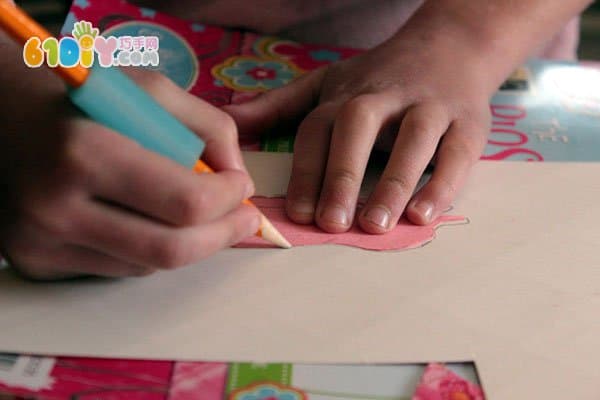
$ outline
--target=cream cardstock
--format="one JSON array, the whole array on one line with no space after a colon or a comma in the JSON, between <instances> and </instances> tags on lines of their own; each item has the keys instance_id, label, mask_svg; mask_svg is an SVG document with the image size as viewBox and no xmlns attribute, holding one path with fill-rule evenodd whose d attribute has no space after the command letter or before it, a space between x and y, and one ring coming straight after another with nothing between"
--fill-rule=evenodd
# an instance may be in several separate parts
<instances>
[{"instance_id":1,"label":"cream cardstock","mask_svg":"<svg viewBox=\"0 0 600 400\"><path fill-rule=\"evenodd\" d=\"M190 267L145 278L118 280L91 280L43 284L22 281L8 271L0 271L0 351L39 354L194 360L319 362L332 363L388 363L475 360L489 399L591 399L600 399L600 164L497 162L479 162L452 213L469 217L469 224L439 229L435 240L423 248L400 252L374 252L339 246L319 246L290 249L231 249ZM275 195L284 193L291 163L289 154L247 154L248 164L256 180L259 195Z\"/></svg>"}]
</instances>

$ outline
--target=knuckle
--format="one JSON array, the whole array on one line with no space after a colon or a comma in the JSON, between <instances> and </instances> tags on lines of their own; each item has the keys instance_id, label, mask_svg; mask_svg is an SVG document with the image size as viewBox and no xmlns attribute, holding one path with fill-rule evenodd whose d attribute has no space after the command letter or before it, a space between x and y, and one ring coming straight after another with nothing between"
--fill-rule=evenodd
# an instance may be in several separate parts
<instances>
[{"instance_id":1,"label":"knuckle","mask_svg":"<svg viewBox=\"0 0 600 400\"><path fill-rule=\"evenodd\" d=\"M437 118L439 119L432 118L433 113L429 113L420 112L415 110L415 111L407 113L402 123L405 129L418 135L419 137L431 140L437 139L442 136L447 125L447 118ZM440 116L445 114L436 114Z\"/></svg>"},{"instance_id":2,"label":"knuckle","mask_svg":"<svg viewBox=\"0 0 600 400\"><path fill-rule=\"evenodd\" d=\"M183 240L180 240L179 236L174 235L161 241L161 242L154 246L154 253L153 258L158 267L165 269L175 269L184 265L189 261L188 256L188 250Z\"/></svg>"},{"instance_id":3,"label":"knuckle","mask_svg":"<svg viewBox=\"0 0 600 400\"><path fill-rule=\"evenodd\" d=\"M361 181L361 178L358 173L350 169L346 168L338 168L334 170L330 174L331 179L334 184L342 184L351 186L360 185Z\"/></svg>"},{"instance_id":4,"label":"knuckle","mask_svg":"<svg viewBox=\"0 0 600 400\"><path fill-rule=\"evenodd\" d=\"M362 95L354 98L346 102L342 107L340 111L340 118L350 118L369 121L373 120L377 116L376 109L373 105L370 97L366 95Z\"/></svg>"},{"instance_id":5,"label":"knuckle","mask_svg":"<svg viewBox=\"0 0 600 400\"><path fill-rule=\"evenodd\" d=\"M199 223L202 220L206 210L210 209L211 203L211 198L209 191L191 190L181 192L175 196L173 202L182 223L187 224Z\"/></svg>"},{"instance_id":6,"label":"knuckle","mask_svg":"<svg viewBox=\"0 0 600 400\"><path fill-rule=\"evenodd\" d=\"M444 146L444 151L448 153L450 156L463 159L467 159L471 162L475 162L479 158L480 154L480 150L479 149L481 146L476 145L475 140L471 138L464 136L466 137L457 138Z\"/></svg>"},{"instance_id":7,"label":"knuckle","mask_svg":"<svg viewBox=\"0 0 600 400\"><path fill-rule=\"evenodd\" d=\"M215 124L219 127L221 134L220 136L228 141L237 141L238 135L237 126L235 121L232 116L224 112L218 112L215 117Z\"/></svg>"},{"instance_id":8,"label":"knuckle","mask_svg":"<svg viewBox=\"0 0 600 400\"><path fill-rule=\"evenodd\" d=\"M390 191L404 193L412 192L413 186L410 180L406 177L402 175L387 175L382 177L381 183L385 191Z\"/></svg>"},{"instance_id":9,"label":"knuckle","mask_svg":"<svg viewBox=\"0 0 600 400\"><path fill-rule=\"evenodd\" d=\"M489 103L487 99L478 99L480 98L456 103L455 102L453 114L457 120L472 121L474 125L479 125L484 126L491 122L491 111L488 104Z\"/></svg>"},{"instance_id":10,"label":"knuckle","mask_svg":"<svg viewBox=\"0 0 600 400\"><path fill-rule=\"evenodd\" d=\"M30 208L24 211L21 219L23 223L31 223L33 226L52 238L68 242L71 239L77 237L81 230L82 223L73 210L73 206L69 204L69 198L57 198L51 199L46 203L40 202L39 206L34 208Z\"/></svg>"},{"instance_id":11,"label":"knuckle","mask_svg":"<svg viewBox=\"0 0 600 400\"><path fill-rule=\"evenodd\" d=\"M455 182L452 181L445 177L436 177L432 183L433 184L438 187L438 191L439 190L446 193L452 197L458 193L458 188Z\"/></svg>"},{"instance_id":12,"label":"knuckle","mask_svg":"<svg viewBox=\"0 0 600 400\"><path fill-rule=\"evenodd\" d=\"M88 139L90 135L80 133L76 134L71 134L62 148L58 158L57 167L54 172L61 180L74 184L82 184L89 183L93 176L92 165L90 161L90 147Z\"/></svg>"},{"instance_id":13,"label":"knuckle","mask_svg":"<svg viewBox=\"0 0 600 400\"><path fill-rule=\"evenodd\" d=\"M44 228L51 236L65 240L76 237L79 231L79 226L75 218L71 218L64 215L40 217L41 222Z\"/></svg>"},{"instance_id":14,"label":"knuckle","mask_svg":"<svg viewBox=\"0 0 600 400\"><path fill-rule=\"evenodd\" d=\"M333 127L335 112L335 104L331 103L322 103L312 111L303 119L298 128L298 133L296 139L299 145L302 140L307 141L314 136L315 133L330 131Z\"/></svg>"},{"instance_id":15,"label":"knuckle","mask_svg":"<svg viewBox=\"0 0 600 400\"><path fill-rule=\"evenodd\" d=\"M404 119L403 123L405 124L407 128L420 134L424 134L429 133L430 129L430 124L428 120L418 112L409 112Z\"/></svg>"}]
</instances>

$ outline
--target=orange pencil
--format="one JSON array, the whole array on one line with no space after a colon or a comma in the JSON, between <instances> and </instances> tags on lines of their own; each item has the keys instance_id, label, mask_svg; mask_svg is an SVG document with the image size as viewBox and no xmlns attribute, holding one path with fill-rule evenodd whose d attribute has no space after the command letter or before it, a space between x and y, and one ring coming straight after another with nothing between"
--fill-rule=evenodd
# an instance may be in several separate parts
<instances>
[{"instance_id":1,"label":"orange pencil","mask_svg":"<svg viewBox=\"0 0 600 400\"><path fill-rule=\"evenodd\" d=\"M197 159L199 154L193 151L197 148L203 150L204 143L192 133L116 68L102 68L90 70L78 65L71 68L58 67L53 69L70 87L69 95L74 104L95 120L137 141L147 145L146 147L194 169L198 173L213 173L212 169L203 162ZM50 33L9 0L0 0L0 26L19 43L24 44L32 37L37 37L42 41L51 37ZM282 248L291 248L291 244L285 239L265 216L261 214L262 224L256 235ZM143 121L133 119L137 114L152 117L155 121L142 126ZM253 205L249 200L244 200L244 204ZM116 99L120 101L119 105L112 105Z\"/></svg>"},{"instance_id":2,"label":"orange pencil","mask_svg":"<svg viewBox=\"0 0 600 400\"><path fill-rule=\"evenodd\" d=\"M265 216L261 212L261 225L259 230L256 235L280 247L285 248L291 248L292 246L279 232ZM198 160L194 167L194 171L198 173L211 173L214 171L201 160ZM247 199L242 202L248 205L255 206L250 200Z\"/></svg>"}]
</instances>

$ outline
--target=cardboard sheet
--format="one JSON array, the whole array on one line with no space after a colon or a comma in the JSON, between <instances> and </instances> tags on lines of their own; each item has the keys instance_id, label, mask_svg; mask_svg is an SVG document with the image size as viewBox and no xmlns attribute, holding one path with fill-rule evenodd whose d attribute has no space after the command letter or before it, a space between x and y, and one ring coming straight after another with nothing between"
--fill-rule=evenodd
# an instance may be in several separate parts
<instances>
[{"instance_id":1,"label":"cardboard sheet","mask_svg":"<svg viewBox=\"0 0 600 400\"><path fill-rule=\"evenodd\" d=\"M194 266L141 279L113 280L90 280L49 284L26 283L7 271L0 271L0 351L40 354L80 355L191 360L332 363L384 363L475 360L488 399L600 399L600 347L597 342L600 335L600 273L598 251L600 240L600 183L600 164L482 162L477 165L465 191L455 205L454 213L469 217L470 224L439 230L437 239L425 247L398 253L374 252L338 246L310 246L283 251L275 249L231 249ZM261 194L281 192L275 185L285 182L289 160L280 154L255 154L249 163ZM266 179L274 172L283 176Z\"/></svg>"}]
</instances>

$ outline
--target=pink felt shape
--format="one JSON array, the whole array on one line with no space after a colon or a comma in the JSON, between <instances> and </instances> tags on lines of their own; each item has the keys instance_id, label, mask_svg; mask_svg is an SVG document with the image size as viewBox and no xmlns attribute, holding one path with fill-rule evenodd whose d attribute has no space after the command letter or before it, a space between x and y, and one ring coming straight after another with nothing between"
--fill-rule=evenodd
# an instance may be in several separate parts
<instances>
[{"instance_id":1,"label":"pink felt shape","mask_svg":"<svg viewBox=\"0 0 600 400\"><path fill-rule=\"evenodd\" d=\"M442 225L451 224L466 223L466 217L445 215L438 218L431 224L427 226L417 226L402 218L395 229L385 235L375 235L367 234L355 225L350 231L340 234L333 234L327 233L313 225L303 225L295 224L287 218L284 207L285 199L281 198L254 197L252 201L294 247L300 246L326 244L335 244L355 247L370 250L401 250L417 248L424 245L434 239L436 229ZM261 248L274 246L257 237L251 237L234 246L245 248Z\"/></svg>"},{"instance_id":2,"label":"pink felt shape","mask_svg":"<svg viewBox=\"0 0 600 400\"><path fill-rule=\"evenodd\" d=\"M441 364L434 363L427 366L419 384L411 400L485 400L484 394L481 388L477 385L461 377Z\"/></svg>"}]
</instances>

